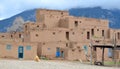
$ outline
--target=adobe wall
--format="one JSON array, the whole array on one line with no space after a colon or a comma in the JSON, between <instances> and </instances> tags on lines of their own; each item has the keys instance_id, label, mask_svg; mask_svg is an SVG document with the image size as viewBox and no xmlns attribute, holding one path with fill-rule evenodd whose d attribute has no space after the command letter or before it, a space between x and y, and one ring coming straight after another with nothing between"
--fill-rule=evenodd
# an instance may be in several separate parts
<instances>
[{"instance_id":1,"label":"adobe wall","mask_svg":"<svg viewBox=\"0 0 120 69\"><path fill-rule=\"evenodd\" d=\"M51 59L55 59L56 57L56 48L60 48L62 52L63 50L65 54L65 60L67 56L67 52L66 48L67 50L66 43L64 42L44 42L44 44L43 42L39 48L41 51L40 50L38 54L40 55L38 56L43 56L48 58Z\"/></svg>"},{"instance_id":2,"label":"adobe wall","mask_svg":"<svg viewBox=\"0 0 120 69\"><path fill-rule=\"evenodd\" d=\"M77 27L78 28L92 28L96 27L100 28L103 27L101 28L105 27L103 28L109 28L108 20L104 20L100 19L89 18L77 17L70 16L68 17L69 21L69 28L72 29ZM77 26L75 26L75 21L77 24Z\"/></svg>"},{"instance_id":3,"label":"adobe wall","mask_svg":"<svg viewBox=\"0 0 120 69\"><path fill-rule=\"evenodd\" d=\"M13 58L11 59L15 58L13 59L18 59L18 48L19 46L23 46L24 48L24 53L23 57L25 57L22 59L34 59L34 58L37 54L37 45L34 43L14 43L16 42L13 43L9 42L11 43L7 42L5 43L0 43L0 57L3 58ZM31 46L31 50L26 50L26 46L27 46L30 45ZM6 46L8 45L11 45L11 49L9 51ZM31 56L31 54L32 54L32 55Z\"/></svg>"},{"instance_id":4,"label":"adobe wall","mask_svg":"<svg viewBox=\"0 0 120 69\"><path fill-rule=\"evenodd\" d=\"M53 15L62 16L68 16L70 14L66 11L64 11L52 10L40 9L37 9L36 12L36 22L43 22L44 20L44 16L42 15L50 15L55 16Z\"/></svg>"},{"instance_id":5,"label":"adobe wall","mask_svg":"<svg viewBox=\"0 0 120 69\"><path fill-rule=\"evenodd\" d=\"M73 46L70 46L68 50L68 55L67 59L70 60L79 60L86 61L90 61L91 55L90 57L91 53L91 52L90 43L86 43L82 42L84 43L73 43ZM102 59L102 49L101 48L97 48L96 54L97 56L97 61L101 61ZM109 58L108 55L108 48L106 48L104 54L104 60L107 61L112 61L112 58ZM84 46L87 46L87 50L88 50L87 52L84 48ZM93 51L92 53L93 55ZM95 56L91 56L93 57ZM86 53L87 53L87 54L86 55Z\"/></svg>"},{"instance_id":6,"label":"adobe wall","mask_svg":"<svg viewBox=\"0 0 120 69\"><path fill-rule=\"evenodd\" d=\"M42 31L37 32L39 31L34 31L30 32L30 37L31 37L30 41L33 42L53 42L64 41L62 42L67 41L65 34L66 31L62 30L56 31L58 30L42 30L44 31L40 30Z\"/></svg>"}]
</instances>

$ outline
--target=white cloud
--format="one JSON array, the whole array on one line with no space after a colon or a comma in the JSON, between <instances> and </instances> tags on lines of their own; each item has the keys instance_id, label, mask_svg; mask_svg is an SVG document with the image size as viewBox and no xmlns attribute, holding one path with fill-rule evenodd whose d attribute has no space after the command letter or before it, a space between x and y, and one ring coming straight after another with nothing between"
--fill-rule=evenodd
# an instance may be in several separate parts
<instances>
[{"instance_id":1,"label":"white cloud","mask_svg":"<svg viewBox=\"0 0 120 69\"><path fill-rule=\"evenodd\" d=\"M25 10L36 8L42 8L57 9L62 9L62 10L71 8L76 7L90 7L101 6L102 8L113 9L111 8L116 8L120 9L120 0L0 0L0 18L7 18L21 12Z\"/></svg>"}]
</instances>

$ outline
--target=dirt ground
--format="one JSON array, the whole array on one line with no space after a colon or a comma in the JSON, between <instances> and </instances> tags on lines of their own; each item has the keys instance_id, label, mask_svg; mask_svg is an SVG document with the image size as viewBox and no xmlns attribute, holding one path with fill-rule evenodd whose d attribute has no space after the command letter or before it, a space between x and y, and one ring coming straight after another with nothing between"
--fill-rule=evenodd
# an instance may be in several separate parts
<instances>
[{"instance_id":1,"label":"dirt ground","mask_svg":"<svg viewBox=\"0 0 120 69\"><path fill-rule=\"evenodd\" d=\"M73 61L57 61L53 60L55 61L51 60L40 60L40 62L38 62L30 60L4 60L0 59L0 69L120 69L119 67L109 67L99 66L84 64L79 62Z\"/></svg>"}]
</instances>

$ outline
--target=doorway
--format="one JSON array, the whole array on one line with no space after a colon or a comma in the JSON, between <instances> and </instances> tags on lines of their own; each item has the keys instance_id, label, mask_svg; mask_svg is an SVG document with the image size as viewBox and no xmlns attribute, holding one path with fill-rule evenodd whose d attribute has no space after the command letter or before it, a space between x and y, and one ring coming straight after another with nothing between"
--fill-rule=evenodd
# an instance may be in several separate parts
<instances>
[{"instance_id":1,"label":"doorway","mask_svg":"<svg viewBox=\"0 0 120 69\"><path fill-rule=\"evenodd\" d=\"M56 57L60 57L60 48L56 48Z\"/></svg>"},{"instance_id":2,"label":"doorway","mask_svg":"<svg viewBox=\"0 0 120 69\"><path fill-rule=\"evenodd\" d=\"M23 58L24 51L24 47L23 46L19 46L18 49L18 58Z\"/></svg>"},{"instance_id":3,"label":"doorway","mask_svg":"<svg viewBox=\"0 0 120 69\"><path fill-rule=\"evenodd\" d=\"M61 57L64 58L64 51L61 51Z\"/></svg>"}]
</instances>

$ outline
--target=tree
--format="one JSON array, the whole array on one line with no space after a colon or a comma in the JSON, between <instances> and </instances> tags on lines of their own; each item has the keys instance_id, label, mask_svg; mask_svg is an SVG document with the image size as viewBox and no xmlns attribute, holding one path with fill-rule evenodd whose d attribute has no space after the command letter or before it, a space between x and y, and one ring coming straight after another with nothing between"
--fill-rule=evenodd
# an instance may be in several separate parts
<instances>
[{"instance_id":1,"label":"tree","mask_svg":"<svg viewBox=\"0 0 120 69\"><path fill-rule=\"evenodd\" d=\"M23 24L25 23L22 17L15 17L17 18L13 21L13 25L12 26L7 28L7 32L18 32L19 30L19 32L23 30Z\"/></svg>"}]
</instances>

